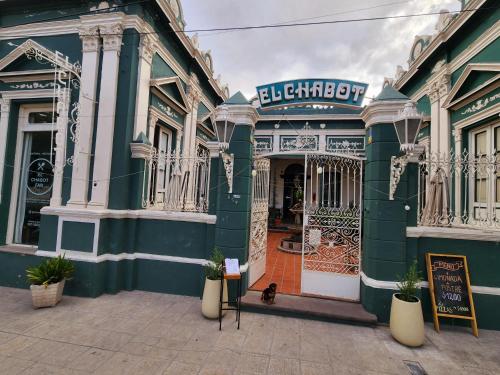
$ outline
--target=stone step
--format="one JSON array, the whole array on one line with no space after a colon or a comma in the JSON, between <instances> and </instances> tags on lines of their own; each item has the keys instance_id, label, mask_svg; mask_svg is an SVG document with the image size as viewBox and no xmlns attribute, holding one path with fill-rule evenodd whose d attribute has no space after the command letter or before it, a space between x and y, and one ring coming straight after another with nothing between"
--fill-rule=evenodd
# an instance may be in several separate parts
<instances>
[{"instance_id":1,"label":"stone step","mask_svg":"<svg viewBox=\"0 0 500 375\"><path fill-rule=\"evenodd\" d=\"M261 292L248 290L245 296L241 299L241 307L243 311L295 317L314 320L338 322L360 325L365 325L372 326L377 324L377 316L366 311L360 303L342 301L320 298L280 294L276 294L275 303L271 305L265 304L260 300Z\"/></svg>"}]
</instances>

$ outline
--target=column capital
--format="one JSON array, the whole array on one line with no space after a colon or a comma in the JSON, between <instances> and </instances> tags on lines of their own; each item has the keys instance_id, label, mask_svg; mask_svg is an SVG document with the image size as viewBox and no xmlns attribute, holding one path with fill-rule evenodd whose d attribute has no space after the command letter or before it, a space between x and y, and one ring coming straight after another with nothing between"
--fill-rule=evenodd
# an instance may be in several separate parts
<instances>
[{"instance_id":1,"label":"column capital","mask_svg":"<svg viewBox=\"0 0 500 375\"><path fill-rule=\"evenodd\" d=\"M150 127L154 127L159 119L159 117L151 111L149 111L149 125Z\"/></svg>"},{"instance_id":2,"label":"column capital","mask_svg":"<svg viewBox=\"0 0 500 375\"><path fill-rule=\"evenodd\" d=\"M139 51L139 56L143 59L150 64L151 64L154 55L156 50L156 40L150 35L146 34L142 34L140 38Z\"/></svg>"},{"instance_id":3,"label":"column capital","mask_svg":"<svg viewBox=\"0 0 500 375\"><path fill-rule=\"evenodd\" d=\"M115 51L119 53L121 51L121 47L123 34L123 27L121 23L115 23L113 24L99 25L100 34L103 39L103 51Z\"/></svg>"},{"instance_id":4,"label":"column capital","mask_svg":"<svg viewBox=\"0 0 500 375\"><path fill-rule=\"evenodd\" d=\"M79 32L80 38L82 42L82 53L89 52L95 52L99 51L100 46L100 42L99 27L97 26L83 26L79 28Z\"/></svg>"},{"instance_id":5,"label":"column capital","mask_svg":"<svg viewBox=\"0 0 500 375\"><path fill-rule=\"evenodd\" d=\"M10 111L10 107L11 101L10 99L0 98L0 110L5 113Z\"/></svg>"}]
</instances>

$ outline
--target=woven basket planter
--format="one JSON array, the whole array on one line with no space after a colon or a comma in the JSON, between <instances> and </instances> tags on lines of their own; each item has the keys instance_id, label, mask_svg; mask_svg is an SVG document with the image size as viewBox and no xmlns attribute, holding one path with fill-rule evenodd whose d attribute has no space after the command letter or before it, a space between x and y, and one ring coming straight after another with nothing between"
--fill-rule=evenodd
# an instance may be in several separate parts
<instances>
[{"instance_id":1,"label":"woven basket planter","mask_svg":"<svg viewBox=\"0 0 500 375\"><path fill-rule=\"evenodd\" d=\"M65 279L60 282L53 284L49 284L48 286L38 285L31 285L30 287L32 295L32 303L34 308L49 307L55 306L62 298L62 295L65 283Z\"/></svg>"}]
</instances>

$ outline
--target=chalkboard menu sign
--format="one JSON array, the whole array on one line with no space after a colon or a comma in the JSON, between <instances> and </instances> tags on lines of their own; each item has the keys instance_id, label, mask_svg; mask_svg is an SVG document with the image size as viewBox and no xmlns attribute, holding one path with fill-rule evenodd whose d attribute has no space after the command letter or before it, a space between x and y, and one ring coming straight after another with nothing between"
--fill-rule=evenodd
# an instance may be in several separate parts
<instances>
[{"instance_id":1,"label":"chalkboard menu sign","mask_svg":"<svg viewBox=\"0 0 500 375\"><path fill-rule=\"evenodd\" d=\"M468 270L467 261L465 256L456 255L427 253L426 258L430 292L433 310L435 328L439 333L439 324L438 317L444 317L457 318L471 320L474 335L478 337L477 326Z\"/></svg>"}]
</instances>

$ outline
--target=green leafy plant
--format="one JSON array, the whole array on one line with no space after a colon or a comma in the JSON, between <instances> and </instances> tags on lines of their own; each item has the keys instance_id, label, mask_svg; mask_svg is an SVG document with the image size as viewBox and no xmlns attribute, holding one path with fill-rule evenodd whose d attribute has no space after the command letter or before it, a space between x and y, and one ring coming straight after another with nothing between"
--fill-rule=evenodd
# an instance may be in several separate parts
<instances>
[{"instance_id":1,"label":"green leafy plant","mask_svg":"<svg viewBox=\"0 0 500 375\"><path fill-rule=\"evenodd\" d=\"M215 247L212 252L211 258L209 259L209 263L204 267L205 271L206 278L210 280L220 280L222 267L224 260L224 256L221 250Z\"/></svg>"},{"instance_id":2,"label":"green leafy plant","mask_svg":"<svg viewBox=\"0 0 500 375\"><path fill-rule=\"evenodd\" d=\"M399 277L399 282L397 285L399 293L398 293L397 297L402 300L408 302L415 302L419 300L416 296L419 287L418 285L422 280L420 273L417 269L417 261L415 260L409 268L407 272L403 277Z\"/></svg>"},{"instance_id":3,"label":"green leafy plant","mask_svg":"<svg viewBox=\"0 0 500 375\"><path fill-rule=\"evenodd\" d=\"M69 260L65 259L65 255L59 255L58 257L49 259L42 262L37 266L29 267L27 268L26 273L28 281L33 285L42 285L47 286L51 284L57 283L65 279L71 279L75 269L73 262Z\"/></svg>"}]
</instances>

